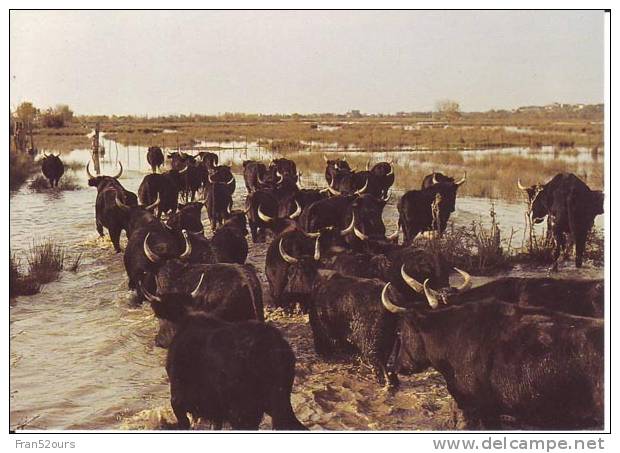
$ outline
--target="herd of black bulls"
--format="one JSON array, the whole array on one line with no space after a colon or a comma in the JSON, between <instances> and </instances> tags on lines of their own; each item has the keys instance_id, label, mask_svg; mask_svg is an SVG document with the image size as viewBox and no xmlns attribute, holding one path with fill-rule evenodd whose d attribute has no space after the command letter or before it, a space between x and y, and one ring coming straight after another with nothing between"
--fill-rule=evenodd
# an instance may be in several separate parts
<instances>
[{"instance_id":1,"label":"herd of black bulls","mask_svg":"<svg viewBox=\"0 0 620 453\"><path fill-rule=\"evenodd\" d=\"M442 233L455 206L456 193L466 177L456 181L437 172L425 177L420 190L410 190L398 201L399 230L388 236L381 216L395 178L392 164L385 161L363 171L352 170L345 159L326 160L325 189L300 188L301 178L293 161L282 158L267 164L251 160L242 164L247 195L244 209L232 209L236 182L230 167L218 164L217 154L205 152L195 156L180 152L169 153L170 171L156 173L166 160L161 148L151 147L146 157L154 172L143 179L137 196L123 187L116 176L92 176L87 165L90 186L97 187L96 226L101 236L107 228L117 253L122 229L128 237L123 261L137 304L147 299L160 323L156 344L169 349L166 368L170 382L172 407L181 430L191 427L187 414L210 421L217 430L227 423L234 429L257 430L265 412L271 416L273 429L304 430L289 402L295 374L295 354L279 330L264 321L263 292L255 267L246 263L248 225L254 243L270 240L265 261L265 273L270 289L270 304L289 312L298 308L309 315L316 353L327 358L335 351L358 355L370 366L379 384L398 389L400 375L418 373L431 366L444 376L449 391L463 413L469 428L500 429L507 419L519 427L533 429L575 429L602 428L604 417L603 281L506 277L472 289L470 275L456 267L464 282L457 287L449 287L450 264L441 254L424 248L413 238L428 232ZM546 216L557 246L556 263L567 234L575 242L577 267L581 266L586 235L603 208L603 193L591 190L573 174L559 174L546 184L520 188L528 193L531 220L538 222ZM200 213L205 205L213 232L211 239L205 237ZM404 243L397 244L401 229ZM201 190L204 200L195 200Z\"/></svg>"}]
</instances>

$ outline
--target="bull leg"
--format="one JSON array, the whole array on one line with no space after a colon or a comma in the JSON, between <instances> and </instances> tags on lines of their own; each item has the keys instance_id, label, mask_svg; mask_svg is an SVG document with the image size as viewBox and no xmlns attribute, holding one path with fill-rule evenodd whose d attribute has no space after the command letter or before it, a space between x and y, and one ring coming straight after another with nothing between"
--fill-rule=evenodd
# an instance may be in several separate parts
<instances>
[{"instance_id":1,"label":"bull leg","mask_svg":"<svg viewBox=\"0 0 620 453\"><path fill-rule=\"evenodd\" d=\"M558 271L558 264L559 258L561 254L561 251L565 245L565 235L561 232L555 232L554 234L555 240L555 244L553 252L553 263L550 269L553 273Z\"/></svg>"},{"instance_id":2,"label":"bull leg","mask_svg":"<svg viewBox=\"0 0 620 453\"><path fill-rule=\"evenodd\" d=\"M100 237L102 237L104 236L104 232L102 223L98 220L96 220L96 229Z\"/></svg>"},{"instance_id":3,"label":"bull leg","mask_svg":"<svg viewBox=\"0 0 620 453\"><path fill-rule=\"evenodd\" d=\"M115 226L110 228L109 229L110 238L114 246L116 253L120 253L121 252L120 241L121 228L119 228Z\"/></svg>"},{"instance_id":4,"label":"bull leg","mask_svg":"<svg viewBox=\"0 0 620 453\"><path fill-rule=\"evenodd\" d=\"M252 221L250 221L249 224L251 234L253 243L257 243L257 237L258 229L256 223Z\"/></svg>"},{"instance_id":5,"label":"bull leg","mask_svg":"<svg viewBox=\"0 0 620 453\"><path fill-rule=\"evenodd\" d=\"M188 430L190 428L190 424L189 419L187 415L187 411L184 405L178 398L172 397L171 402L172 408L176 418L177 418L177 425L178 429L184 430Z\"/></svg>"},{"instance_id":6,"label":"bull leg","mask_svg":"<svg viewBox=\"0 0 620 453\"><path fill-rule=\"evenodd\" d=\"M586 236L585 234L580 235L575 238L575 264L577 268L581 268L583 261L583 255L585 250Z\"/></svg>"}]
</instances>

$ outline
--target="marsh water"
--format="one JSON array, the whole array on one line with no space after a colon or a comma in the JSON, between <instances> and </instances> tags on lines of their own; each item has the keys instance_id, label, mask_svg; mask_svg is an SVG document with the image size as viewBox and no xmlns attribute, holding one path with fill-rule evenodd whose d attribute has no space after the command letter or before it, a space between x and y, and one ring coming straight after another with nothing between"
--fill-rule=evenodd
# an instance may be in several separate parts
<instances>
[{"instance_id":1,"label":"marsh water","mask_svg":"<svg viewBox=\"0 0 620 453\"><path fill-rule=\"evenodd\" d=\"M71 173L80 186L80 190L32 192L26 184L10 197L10 246L25 268L27 250L31 244L49 237L66 246L69 257L83 254L77 272L63 271L59 281L44 285L38 295L13 299L10 310L10 427L23 429L162 429L175 420L169 407L169 389L164 367L165 351L153 345L157 324L149 306L132 307L121 255L115 253L107 236L100 239L95 229L94 208L96 189L87 186L86 172L81 168ZM345 359L326 362L318 358L313 351L311 331L303 315L287 316L269 309L267 319L281 329L293 347L297 357L296 379L292 398L293 406L300 420L312 429L401 429L426 430L459 428L459 419L440 374L432 371L404 378L400 392L392 393L378 387L362 363ZM126 147L107 141L101 173L114 174L119 160L125 168L120 181L128 189L136 192L143 176L150 171L145 161L146 147ZM398 151L373 154L375 160L395 159L397 177L393 195L383 213L388 232L394 231L397 219L396 202L404 190L418 187L420 182L398 177L399 169L416 165L432 171L431 164L418 160L417 154ZM235 164L237 187L234 197L235 207L243 207L246 188L239 170L244 159L271 159L274 155L257 145L228 144L225 149L217 149L221 163ZM513 245L520 245L524 226L524 203L495 200L493 206L503 233L513 230ZM455 225L469 225L473 220L488 225L491 200L458 196L457 210L451 218ZM325 186L321 162L309 158L310 152L292 155L303 174L303 186ZM578 272L572 264L564 264L557 277L602 278L603 269L587 264ZM603 164L584 151L567 158L567 165L575 171ZM263 282L266 244L250 244L249 262L255 265ZM62 153L63 162L85 165L91 157L89 149ZM553 159L550 153L531 154L524 149L494 150L499 153L522 153L534 159ZM545 273L543 268L511 271L517 275ZM366 155L354 151L347 154L352 161L365 162ZM475 165L476 153L468 150L464 155L466 165ZM596 219L596 227L602 229L603 216ZM481 282L489 278L478 277L474 281ZM205 142L202 147L216 146Z\"/></svg>"}]
</instances>

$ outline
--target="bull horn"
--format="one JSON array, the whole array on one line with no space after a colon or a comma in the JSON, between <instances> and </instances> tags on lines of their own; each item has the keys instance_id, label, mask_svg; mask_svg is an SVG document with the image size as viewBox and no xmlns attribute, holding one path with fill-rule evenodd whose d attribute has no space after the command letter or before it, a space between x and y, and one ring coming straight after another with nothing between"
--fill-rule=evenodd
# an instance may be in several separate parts
<instances>
[{"instance_id":1,"label":"bull horn","mask_svg":"<svg viewBox=\"0 0 620 453\"><path fill-rule=\"evenodd\" d=\"M188 238L188 235L187 230L183 229L182 232L185 242L185 250L179 257L180 259L184 259L188 258L191 254L192 250L192 247L190 242Z\"/></svg>"},{"instance_id":2,"label":"bull horn","mask_svg":"<svg viewBox=\"0 0 620 453\"><path fill-rule=\"evenodd\" d=\"M306 237L311 238L317 238L319 237L321 233L319 232L306 232L304 231L303 233Z\"/></svg>"},{"instance_id":3,"label":"bull horn","mask_svg":"<svg viewBox=\"0 0 620 453\"><path fill-rule=\"evenodd\" d=\"M113 177L113 178L118 179L122 175L123 171L123 167L121 162L119 161L117 161L118 164L120 168L118 173L114 176Z\"/></svg>"},{"instance_id":4,"label":"bull horn","mask_svg":"<svg viewBox=\"0 0 620 453\"><path fill-rule=\"evenodd\" d=\"M47 158L51 156L49 155L48 154L44 152L43 154L45 158Z\"/></svg>"},{"instance_id":5,"label":"bull horn","mask_svg":"<svg viewBox=\"0 0 620 453\"><path fill-rule=\"evenodd\" d=\"M235 181L235 179L233 175L231 175L231 179L227 182L228 185L233 184Z\"/></svg>"},{"instance_id":6,"label":"bull horn","mask_svg":"<svg viewBox=\"0 0 620 453\"><path fill-rule=\"evenodd\" d=\"M346 229L341 231L341 235L344 236L350 233L354 230L355 224L355 216L353 212L352 217L352 219L350 224Z\"/></svg>"},{"instance_id":7,"label":"bull horn","mask_svg":"<svg viewBox=\"0 0 620 453\"><path fill-rule=\"evenodd\" d=\"M293 219L298 218L302 211L300 204L295 200L296 205L296 209L294 213L289 216L290 219Z\"/></svg>"},{"instance_id":8,"label":"bull horn","mask_svg":"<svg viewBox=\"0 0 620 453\"><path fill-rule=\"evenodd\" d=\"M320 248L319 239L318 235L315 242L315 246L314 257L315 261L320 261ZM320 237L320 234L319 235Z\"/></svg>"},{"instance_id":9,"label":"bull horn","mask_svg":"<svg viewBox=\"0 0 620 453\"><path fill-rule=\"evenodd\" d=\"M420 294L424 292L424 286L419 282L415 279L407 274L405 270L405 265L404 263L401 267L401 276L405 282L409 286L415 291Z\"/></svg>"},{"instance_id":10,"label":"bull horn","mask_svg":"<svg viewBox=\"0 0 620 453\"><path fill-rule=\"evenodd\" d=\"M362 188L355 192L356 195L360 195L364 193L366 191L368 184L368 182L369 178L366 178L366 180L365 184Z\"/></svg>"},{"instance_id":11,"label":"bull horn","mask_svg":"<svg viewBox=\"0 0 620 453\"><path fill-rule=\"evenodd\" d=\"M366 164L366 171L369 171L370 169L370 159L369 159Z\"/></svg>"},{"instance_id":12,"label":"bull horn","mask_svg":"<svg viewBox=\"0 0 620 453\"><path fill-rule=\"evenodd\" d=\"M328 183L328 189L331 194L336 196L341 195L341 192L333 188L330 183L329 185Z\"/></svg>"},{"instance_id":13,"label":"bull horn","mask_svg":"<svg viewBox=\"0 0 620 453\"><path fill-rule=\"evenodd\" d=\"M437 173L433 172L433 176L432 180L433 184L437 184L438 182L436 178L436 174Z\"/></svg>"},{"instance_id":14,"label":"bull horn","mask_svg":"<svg viewBox=\"0 0 620 453\"><path fill-rule=\"evenodd\" d=\"M464 174L462 178L458 181L454 183L458 186L459 186L465 182L467 178L467 175L465 171Z\"/></svg>"},{"instance_id":15,"label":"bull horn","mask_svg":"<svg viewBox=\"0 0 620 453\"><path fill-rule=\"evenodd\" d=\"M92 174L91 174L89 169L90 161L89 161L86 166L86 170L87 174L89 177L90 178L94 178L96 177Z\"/></svg>"},{"instance_id":16,"label":"bull horn","mask_svg":"<svg viewBox=\"0 0 620 453\"><path fill-rule=\"evenodd\" d=\"M228 204L227 209L227 213L230 214L231 214L231 204Z\"/></svg>"},{"instance_id":17,"label":"bull horn","mask_svg":"<svg viewBox=\"0 0 620 453\"><path fill-rule=\"evenodd\" d=\"M288 263L293 264L298 262L298 259L289 255L284 251L283 246L283 239L281 238L278 245L280 254L283 260Z\"/></svg>"},{"instance_id":18,"label":"bull horn","mask_svg":"<svg viewBox=\"0 0 620 453\"><path fill-rule=\"evenodd\" d=\"M391 284L389 281L385 285L381 293L381 301L385 309L392 313L398 314L399 313L406 313L408 310L402 307L397 306L390 301L387 293L388 289Z\"/></svg>"},{"instance_id":19,"label":"bull horn","mask_svg":"<svg viewBox=\"0 0 620 453\"><path fill-rule=\"evenodd\" d=\"M276 176L280 179L277 182L278 184L282 182L283 180L283 175L278 171L276 171Z\"/></svg>"},{"instance_id":20,"label":"bull horn","mask_svg":"<svg viewBox=\"0 0 620 453\"><path fill-rule=\"evenodd\" d=\"M190 293L190 296L194 299L198 296L199 290L204 278L204 273L202 273L197 285L194 290Z\"/></svg>"},{"instance_id":21,"label":"bull horn","mask_svg":"<svg viewBox=\"0 0 620 453\"><path fill-rule=\"evenodd\" d=\"M438 307L439 303L436 292L434 290L427 286L429 280L428 278L424 281L423 285L423 289L427 299L430 306L434 309Z\"/></svg>"},{"instance_id":22,"label":"bull horn","mask_svg":"<svg viewBox=\"0 0 620 453\"><path fill-rule=\"evenodd\" d=\"M257 172L257 180L259 184L264 185L264 181L261 177L258 171Z\"/></svg>"},{"instance_id":23,"label":"bull horn","mask_svg":"<svg viewBox=\"0 0 620 453\"><path fill-rule=\"evenodd\" d=\"M262 212L260 203L257 210L257 213L259 217L262 221L267 223L273 221L273 218L268 216Z\"/></svg>"},{"instance_id":24,"label":"bull horn","mask_svg":"<svg viewBox=\"0 0 620 453\"><path fill-rule=\"evenodd\" d=\"M208 182L211 184L213 184L213 181L211 177L211 175L209 172L208 177Z\"/></svg>"},{"instance_id":25,"label":"bull horn","mask_svg":"<svg viewBox=\"0 0 620 453\"><path fill-rule=\"evenodd\" d=\"M161 259L156 253L152 251L148 245L148 239L150 235L150 231L144 239L143 248L145 255L152 263L157 263L162 260Z\"/></svg>"},{"instance_id":26,"label":"bull horn","mask_svg":"<svg viewBox=\"0 0 620 453\"><path fill-rule=\"evenodd\" d=\"M517 184L519 189L523 191L526 191L527 189L527 187L523 186L521 183L520 178L518 178Z\"/></svg>"},{"instance_id":27,"label":"bull horn","mask_svg":"<svg viewBox=\"0 0 620 453\"><path fill-rule=\"evenodd\" d=\"M354 232L355 236L359 239L363 241L368 240L369 236L365 234L359 230L354 225Z\"/></svg>"},{"instance_id":28,"label":"bull horn","mask_svg":"<svg viewBox=\"0 0 620 453\"><path fill-rule=\"evenodd\" d=\"M120 200L118 196L118 192L116 190L115 197L115 203L117 207L121 209L126 210L130 209L130 206L127 205Z\"/></svg>"},{"instance_id":29,"label":"bull horn","mask_svg":"<svg viewBox=\"0 0 620 453\"><path fill-rule=\"evenodd\" d=\"M390 167L390 172L385 176L390 176L394 174L393 166L391 162L388 162L388 164Z\"/></svg>"},{"instance_id":30,"label":"bull horn","mask_svg":"<svg viewBox=\"0 0 620 453\"><path fill-rule=\"evenodd\" d=\"M471 275L466 272L455 267L454 266L454 270L456 270L464 279L464 281L462 285L456 288L458 292L462 292L468 290L472 285L471 279Z\"/></svg>"},{"instance_id":31,"label":"bull horn","mask_svg":"<svg viewBox=\"0 0 620 453\"><path fill-rule=\"evenodd\" d=\"M58 157L57 158L62 154L60 153L56 154L54 154L54 157Z\"/></svg>"},{"instance_id":32,"label":"bull horn","mask_svg":"<svg viewBox=\"0 0 620 453\"><path fill-rule=\"evenodd\" d=\"M160 203L160 196L158 192L156 200L151 204L144 207L145 210L149 210L149 211L157 207Z\"/></svg>"},{"instance_id":33,"label":"bull horn","mask_svg":"<svg viewBox=\"0 0 620 453\"><path fill-rule=\"evenodd\" d=\"M161 302L161 298L157 296L150 293L143 285L141 281L139 281L140 288L142 293L147 301L152 302Z\"/></svg>"},{"instance_id":34,"label":"bull horn","mask_svg":"<svg viewBox=\"0 0 620 453\"><path fill-rule=\"evenodd\" d=\"M391 197L391 190L389 190L386 196L383 198L381 199L386 203L387 203Z\"/></svg>"},{"instance_id":35,"label":"bull horn","mask_svg":"<svg viewBox=\"0 0 620 453\"><path fill-rule=\"evenodd\" d=\"M189 166L186 164L184 168L181 170L179 170L179 173L185 173L188 169Z\"/></svg>"}]
</instances>

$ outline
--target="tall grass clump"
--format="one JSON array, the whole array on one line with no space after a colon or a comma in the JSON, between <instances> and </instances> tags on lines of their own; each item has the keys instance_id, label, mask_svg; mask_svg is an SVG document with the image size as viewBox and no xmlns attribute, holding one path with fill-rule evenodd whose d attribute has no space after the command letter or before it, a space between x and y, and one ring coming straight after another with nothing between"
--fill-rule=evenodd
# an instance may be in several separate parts
<instances>
[{"instance_id":1,"label":"tall grass clump","mask_svg":"<svg viewBox=\"0 0 620 453\"><path fill-rule=\"evenodd\" d=\"M10 254L9 267L9 297L11 298L23 295L32 295L38 293L40 290L40 283L30 275L22 275L19 269L19 260L15 254Z\"/></svg>"},{"instance_id":2,"label":"tall grass clump","mask_svg":"<svg viewBox=\"0 0 620 453\"><path fill-rule=\"evenodd\" d=\"M53 239L49 238L39 243L33 242L27 254L27 259L30 276L40 283L48 283L57 280L64 267L65 257L65 250L63 246L55 243Z\"/></svg>"},{"instance_id":3,"label":"tall grass clump","mask_svg":"<svg viewBox=\"0 0 620 453\"><path fill-rule=\"evenodd\" d=\"M475 221L469 226L455 227L453 223L449 224L442 236L436 234L418 239L416 241L424 241L424 248L441 255L452 265L478 275L492 274L506 269L511 266L513 232L512 231L506 243L502 245L501 233L495 214L493 205L490 210L491 224L487 227L480 221Z\"/></svg>"},{"instance_id":4,"label":"tall grass clump","mask_svg":"<svg viewBox=\"0 0 620 453\"><path fill-rule=\"evenodd\" d=\"M28 185L29 189L36 192L42 192L50 190L71 191L78 190L82 188L78 183L77 177L72 173L65 173L60 180L57 188L51 188L48 180L42 175L38 175L33 179L32 179Z\"/></svg>"},{"instance_id":5,"label":"tall grass clump","mask_svg":"<svg viewBox=\"0 0 620 453\"><path fill-rule=\"evenodd\" d=\"M29 154L21 153L17 153L11 150L9 152L9 186L10 190L17 190L27 179L31 175L36 172L38 168L33 159Z\"/></svg>"}]
</instances>

